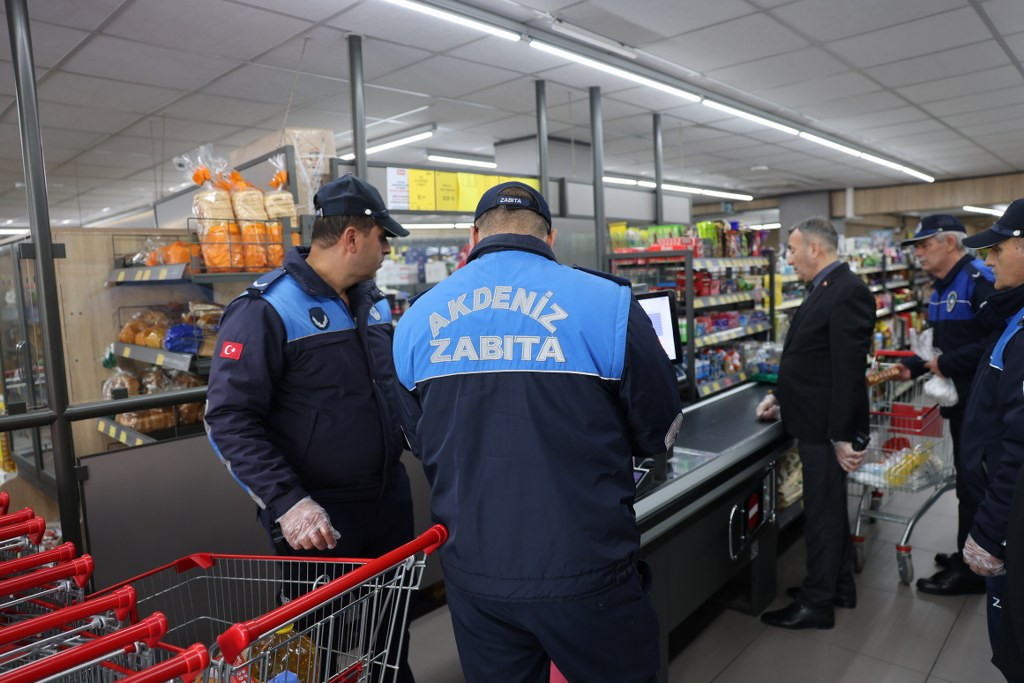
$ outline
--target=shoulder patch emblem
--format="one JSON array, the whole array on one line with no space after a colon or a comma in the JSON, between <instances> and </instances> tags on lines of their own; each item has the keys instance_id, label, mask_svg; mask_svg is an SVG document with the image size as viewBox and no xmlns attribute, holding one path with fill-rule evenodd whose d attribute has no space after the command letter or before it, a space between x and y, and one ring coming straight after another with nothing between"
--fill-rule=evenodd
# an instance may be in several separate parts
<instances>
[{"instance_id":1,"label":"shoulder patch emblem","mask_svg":"<svg viewBox=\"0 0 1024 683\"><path fill-rule=\"evenodd\" d=\"M956 305L958 298L956 291L951 291L947 297L946 302L946 306L947 312L952 312Z\"/></svg>"},{"instance_id":2,"label":"shoulder patch emblem","mask_svg":"<svg viewBox=\"0 0 1024 683\"><path fill-rule=\"evenodd\" d=\"M370 308L370 317L377 321L382 321L382 316L379 310L375 306Z\"/></svg>"},{"instance_id":3,"label":"shoulder patch emblem","mask_svg":"<svg viewBox=\"0 0 1024 683\"><path fill-rule=\"evenodd\" d=\"M318 307L314 307L309 310L310 320L317 329L324 330L329 326L330 322L328 316L322 308Z\"/></svg>"}]
</instances>

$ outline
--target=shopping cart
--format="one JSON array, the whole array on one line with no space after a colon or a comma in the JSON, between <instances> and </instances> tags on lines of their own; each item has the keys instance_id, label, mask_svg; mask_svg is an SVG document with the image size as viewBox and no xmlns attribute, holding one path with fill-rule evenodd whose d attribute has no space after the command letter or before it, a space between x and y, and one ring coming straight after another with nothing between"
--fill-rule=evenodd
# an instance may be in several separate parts
<instances>
[{"instance_id":1,"label":"shopping cart","mask_svg":"<svg viewBox=\"0 0 1024 683\"><path fill-rule=\"evenodd\" d=\"M393 680L397 673L411 595L419 587L426 557L447 539L447 529L437 524L415 540L373 560L195 554L99 592L94 598L129 585L137 591L137 614L166 613L170 625L165 636L152 649L150 666L164 666L196 643L209 644L210 664L203 680L242 682L294 681L298 683L349 683Z\"/></svg>"},{"instance_id":2,"label":"shopping cart","mask_svg":"<svg viewBox=\"0 0 1024 683\"><path fill-rule=\"evenodd\" d=\"M895 544L900 582L909 585L914 576L911 552L910 537L917 522L944 493L956 487L951 441L946 422L941 416L939 406L925 397L923 387L927 377L903 381L894 376L894 359L914 355L910 352L880 351L876 353L878 361L873 377L883 379L875 384L869 374L871 440L863 464L848 476L850 492L859 498L853 535L855 571L861 571L865 561L864 537L861 532L865 520L882 520L905 525L900 543ZM907 516L883 511L880 504L885 491L916 493L931 489L932 493L914 513Z\"/></svg>"},{"instance_id":3,"label":"shopping cart","mask_svg":"<svg viewBox=\"0 0 1024 683\"><path fill-rule=\"evenodd\" d=\"M32 553L37 551L46 528L45 520L41 517L35 516L27 520L0 526L0 561L15 559L27 553Z\"/></svg>"}]
</instances>

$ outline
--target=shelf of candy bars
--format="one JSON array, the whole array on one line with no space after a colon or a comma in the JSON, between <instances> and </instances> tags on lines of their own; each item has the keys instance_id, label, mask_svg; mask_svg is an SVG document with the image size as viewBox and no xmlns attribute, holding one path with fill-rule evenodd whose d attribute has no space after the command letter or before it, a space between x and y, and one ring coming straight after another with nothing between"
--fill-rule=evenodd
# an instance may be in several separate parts
<instances>
[{"instance_id":1,"label":"shelf of candy bars","mask_svg":"<svg viewBox=\"0 0 1024 683\"><path fill-rule=\"evenodd\" d=\"M781 345L773 342L747 342L731 345L697 349L695 363L696 394L701 399L749 380L754 380L772 383L777 381L779 358L781 354Z\"/></svg>"},{"instance_id":2,"label":"shelf of candy bars","mask_svg":"<svg viewBox=\"0 0 1024 683\"><path fill-rule=\"evenodd\" d=\"M291 192L284 189L288 181L284 156L272 157L270 161L277 170L266 193L245 180L237 170L228 171L225 159L213 158L209 146L204 146L185 156L186 178L200 187L193 197L193 218L189 220L191 276L194 281L211 281L236 278L223 276L227 274L264 272L281 265L287 248L300 243L298 215Z\"/></svg>"}]
</instances>

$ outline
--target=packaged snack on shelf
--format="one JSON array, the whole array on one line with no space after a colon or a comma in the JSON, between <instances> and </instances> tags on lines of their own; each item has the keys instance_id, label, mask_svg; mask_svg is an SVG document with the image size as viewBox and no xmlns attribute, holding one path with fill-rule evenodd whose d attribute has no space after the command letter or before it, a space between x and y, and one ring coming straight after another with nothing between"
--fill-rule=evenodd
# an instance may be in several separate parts
<instances>
[{"instance_id":1,"label":"packaged snack on shelf","mask_svg":"<svg viewBox=\"0 0 1024 683\"><path fill-rule=\"evenodd\" d=\"M181 404L177 406L178 424L183 425L195 424L203 420L205 409L205 402L197 402L195 403ZM173 374L169 389L176 390L204 386L203 380L198 376L188 372L180 371Z\"/></svg>"},{"instance_id":2,"label":"packaged snack on shelf","mask_svg":"<svg viewBox=\"0 0 1024 683\"><path fill-rule=\"evenodd\" d=\"M244 267L240 230L234 220L229 187L222 177L227 162L211 159L212 153L208 145L184 156L187 178L200 187L193 199L193 216L198 219L197 229L206 272L238 272Z\"/></svg>"},{"instance_id":3,"label":"packaged snack on shelf","mask_svg":"<svg viewBox=\"0 0 1024 683\"><path fill-rule=\"evenodd\" d=\"M211 332L215 333L218 329L224 308L222 305L214 303L200 302L189 301L188 310L183 316L183 321L193 325L205 332Z\"/></svg>"},{"instance_id":4,"label":"packaged snack on shelf","mask_svg":"<svg viewBox=\"0 0 1024 683\"><path fill-rule=\"evenodd\" d=\"M140 320L132 320L124 325L118 335L118 341L123 343L134 344L137 335L145 330L150 326Z\"/></svg>"},{"instance_id":5,"label":"packaged snack on shelf","mask_svg":"<svg viewBox=\"0 0 1024 683\"><path fill-rule=\"evenodd\" d=\"M267 223L268 217L265 209L263 192L245 180L238 171L234 170L230 172L231 200L232 208L239 225L242 235L244 265L247 270L265 270L268 266L267 243Z\"/></svg>"},{"instance_id":6,"label":"packaged snack on shelf","mask_svg":"<svg viewBox=\"0 0 1024 683\"><path fill-rule=\"evenodd\" d=\"M102 395L105 400L113 400L113 393L115 389L125 389L129 395L138 395L140 392L140 382L138 377L132 373L119 368L114 370L113 374L104 381L102 387Z\"/></svg>"},{"instance_id":7,"label":"packaged snack on shelf","mask_svg":"<svg viewBox=\"0 0 1024 683\"><path fill-rule=\"evenodd\" d=\"M264 204L266 213L271 222L267 226L268 245L267 250L269 264L275 268L282 264L284 255L283 224L279 219L288 218L292 228L297 228L299 224L298 214L291 191L285 189L288 185L289 179L284 155L279 155L272 156L269 161L276 170L275 177L269 182L273 190L264 194ZM300 243L299 235L293 232L291 238L291 244L297 247Z\"/></svg>"},{"instance_id":8,"label":"packaged snack on shelf","mask_svg":"<svg viewBox=\"0 0 1024 683\"><path fill-rule=\"evenodd\" d=\"M149 367L139 376L140 389L140 393L145 394L159 393L167 390L170 384L170 378L160 367Z\"/></svg>"},{"instance_id":9,"label":"packaged snack on shelf","mask_svg":"<svg viewBox=\"0 0 1024 683\"><path fill-rule=\"evenodd\" d=\"M186 323L179 323L168 328L163 341L163 347L168 351L193 355L197 354L202 345L204 335L202 330L192 324Z\"/></svg>"}]
</instances>

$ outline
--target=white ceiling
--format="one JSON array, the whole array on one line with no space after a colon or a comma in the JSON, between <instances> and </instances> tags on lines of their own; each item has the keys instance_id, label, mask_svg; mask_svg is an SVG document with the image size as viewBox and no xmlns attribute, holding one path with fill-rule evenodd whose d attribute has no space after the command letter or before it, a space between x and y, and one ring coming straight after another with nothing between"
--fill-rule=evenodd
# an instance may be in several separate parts
<instances>
[{"instance_id":1,"label":"white ceiling","mask_svg":"<svg viewBox=\"0 0 1024 683\"><path fill-rule=\"evenodd\" d=\"M742 190L759 196L813 189L904 183L906 176L725 114L531 49L374 0L29 0L52 220L79 222L110 206L110 213L149 202L183 180L170 159L200 143L213 143L220 154L281 127L290 99L289 126L334 128L341 150L350 144L347 33L363 34L369 139L431 121L439 127L434 139L374 156L373 160L423 164L427 148L493 155L495 142L535 134L534 79L547 80L549 134L589 142L588 86L602 86L607 173L653 175L651 113L663 114L666 176L693 184ZM464 5L547 31L554 17L636 48L638 64L807 128L839 138L942 179L1024 170L1024 0L498 0L462 0ZM0 115L0 222L26 220L10 46L0 48Z\"/></svg>"}]
</instances>

